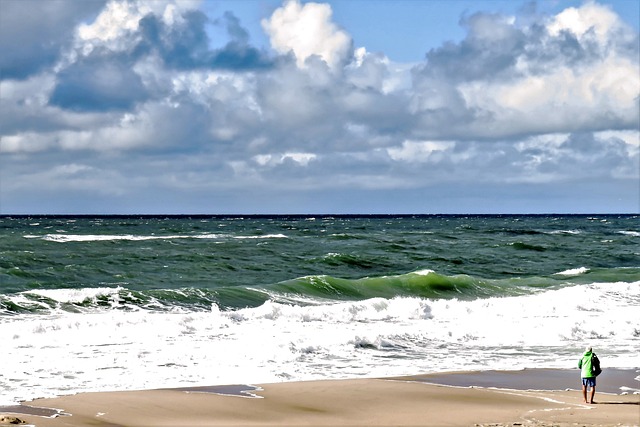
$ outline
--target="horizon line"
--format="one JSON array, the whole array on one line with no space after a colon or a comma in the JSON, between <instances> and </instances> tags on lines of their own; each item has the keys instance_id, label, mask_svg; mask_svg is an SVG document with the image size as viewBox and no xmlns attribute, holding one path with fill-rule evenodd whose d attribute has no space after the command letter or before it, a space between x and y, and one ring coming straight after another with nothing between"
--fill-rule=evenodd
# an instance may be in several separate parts
<instances>
[{"instance_id":1,"label":"horizon line","mask_svg":"<svg viewBox=\"0 0 640 427\"><path fill-rule=\"evenodd\" d=\"M541 213L0 213L0 218L67 217L102 217L106 218L111 217L171 217L175 218L182 217L284 217L393 217L444 216L479 216L483 217L500 216L609 216L623 215L627 216L640 215L640 212L594 212L578 213L556 212L545 212Z\"/></svg>"}]
</instances>

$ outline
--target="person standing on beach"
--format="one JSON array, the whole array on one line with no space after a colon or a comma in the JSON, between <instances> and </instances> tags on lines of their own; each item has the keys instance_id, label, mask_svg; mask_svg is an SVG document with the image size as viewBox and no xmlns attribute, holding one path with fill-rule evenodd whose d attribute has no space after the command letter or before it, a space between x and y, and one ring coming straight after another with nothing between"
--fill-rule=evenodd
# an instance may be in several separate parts
<instances>
[{"instance_id":1,"label":"person standing on beach","mask_svg":"<svg viewBox=\"0 0 640 427\"><path fill-rule=\"evenodd\" d=\"M593 351L591 347L587 347L582 357L578 363L578 368L581 369L582 385L583 398L585 403L593 404L596 386L596 377L600 372L599 360ZM587 390L590 386L590 398L588 402L587 398Z\"/></svg>"}]
</instances>

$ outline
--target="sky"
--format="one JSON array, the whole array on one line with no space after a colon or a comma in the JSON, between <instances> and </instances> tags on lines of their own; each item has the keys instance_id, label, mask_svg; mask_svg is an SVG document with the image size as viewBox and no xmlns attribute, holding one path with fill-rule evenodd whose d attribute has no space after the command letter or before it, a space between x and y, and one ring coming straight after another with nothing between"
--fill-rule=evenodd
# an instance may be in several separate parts
<instances>
[{"instance_id":1,"label":"sky","mask_svg":"<svg viewBox=\"0 0 640 427\"><path fill-rule=\"evenodd\" d=\"M0 0L0 214L487 214L510 213L640 213L640 3L634 0L602 1L331 0L326 2L258 0Z\"/></svg>"}]
</instances>

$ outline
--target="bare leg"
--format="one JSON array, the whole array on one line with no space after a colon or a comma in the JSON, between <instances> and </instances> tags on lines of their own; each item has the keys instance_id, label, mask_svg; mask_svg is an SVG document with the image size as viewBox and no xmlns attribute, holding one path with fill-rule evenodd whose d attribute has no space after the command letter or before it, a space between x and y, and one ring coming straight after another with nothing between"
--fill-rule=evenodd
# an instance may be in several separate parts
<instances>
[{"instance_id":1,"label":"bare leg","mask_svg":"<svg viewBox=\"0 0 640 427\"><path fill-rule=\"evenodd\" d=\"M592 404L594 403L595 387L595 386L591 388L590 398L590 402L588 402Z\"/></svg>"},{"instance_id":2,"label":"bare leg","mask_svg":"<svg viewBox=\"0 0 640 427\"><path fill-rule=\"evenodd\" d=\"M587 388L584 384L582 387L582 391L583 395L584 403L588 403L587 400Z\"/></svg>"}]
</instances>

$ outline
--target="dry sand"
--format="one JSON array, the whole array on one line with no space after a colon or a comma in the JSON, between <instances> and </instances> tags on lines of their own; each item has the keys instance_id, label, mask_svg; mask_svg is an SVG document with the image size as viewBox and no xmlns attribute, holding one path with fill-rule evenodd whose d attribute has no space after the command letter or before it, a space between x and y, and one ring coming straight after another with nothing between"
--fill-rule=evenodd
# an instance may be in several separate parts
<instances>
[{"instance_id":1,"label":"dry sand","mask_svg":"<svg viewBox=\"0 0 640 427\"><path fill-rule=\"evenodd\" d=\"M640 395L596 394L596 405L583 404L581 391L536 391L499 388L457 387L424 383L430 376L420 376L394 379L367 379L296 382L261 385L257 391L249 387L218 387L94 393L87 393L50 399L40 399L28 404L35 407L57 408L71 415L61 415L54 418L20 413L9 414L38 427L85 426L119 427L182 426L376 426L505 426L520 425L551 426L640 426ZM512 375L519 384L526 384L527 377L536 376L535 370Z\"/></svg>"}]
</instances>

